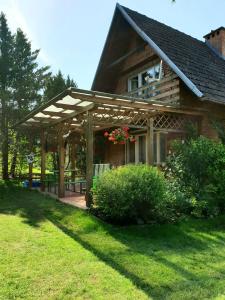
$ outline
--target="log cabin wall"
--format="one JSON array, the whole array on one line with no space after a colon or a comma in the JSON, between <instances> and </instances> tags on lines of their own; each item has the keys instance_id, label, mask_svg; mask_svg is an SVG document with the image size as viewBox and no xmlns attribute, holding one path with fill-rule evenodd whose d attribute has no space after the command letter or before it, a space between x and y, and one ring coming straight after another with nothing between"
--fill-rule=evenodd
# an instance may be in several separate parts
<instances>
[{"instance_id":1,"label":"log cabin wall","mask_svg":"<svg viewBox=\"0 0 225 300\"><path fill-rule=\"evenodd\" d=\"M133 76L143 71L160 62L160 59L148 45L145 45L136 52L132 54L124 61L123 66L122 66L117 78L117 84L116 82L114 93L119 94L124 94L128 92L128 79ZM163 70L164 76L168 76L175 73L164 63L163 64Z\"/></svg>"},{"instance_id":2,"label":"log cabin wall","mask_svg":"<svg viewBox=\"0 0 225 300\"><path fill-rule=\"evenodd\" d=\"M218 134L213 125L213 121L216 120L220 120L224 121L225 109L225 105L215 103L207 101L202 100L204 101L199 100L181 81L180 87L181 89L180 98L180 102L181 106L184 106L189 108L198 110L200 109L205 111L204 115L202 118L200 126L200 134L207 137L211 139L218 140Z\"/></svg>"}]
</instances>

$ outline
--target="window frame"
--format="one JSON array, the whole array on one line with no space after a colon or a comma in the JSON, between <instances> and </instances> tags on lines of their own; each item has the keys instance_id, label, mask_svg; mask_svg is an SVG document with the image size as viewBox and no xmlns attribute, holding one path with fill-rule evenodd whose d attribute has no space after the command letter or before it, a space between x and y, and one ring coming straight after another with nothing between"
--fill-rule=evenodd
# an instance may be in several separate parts
<instances>
[{"instance_id":1,"label":"window frame","mask_svg":"<svg viewBox=\"0 0 225 300\"><path fill-rule=\"evenodd\" d=\"M128 78L128 93L131 92L135 92L137 90L139 96L142 92L143 91L139 90L142 86L143 88L142 81L142 75L150 69L155 67L155 66L159 65L159 78L152 81L158 81L162 79L163 72L162 71L162 59L160 62L148 67L147 69L142 70L142 71L135 74L134 74ZM138 87L136 90L132 90L131 87L131 81L133 77L138 77Z\"/></svg>"},{"instance_id":2,"label":"window frame","mask_svg":"<svg viewBox=\"0 0 225 300\"><path fill-rule=\"evenodd\" d=\"M135 137L136 142L135 143L135 160L134 162L130 162L130 159L127 157L130 157L129 152L129 142L126 143L125 152L125 158L126 163L132 163L137 164L141 163L139 160L140 156L139 149L139 137L141 136L145 136L146 157L145 161L147 161L147 149L148 151L147 144L147 133L142 133L140 134L136 134ZM165 164L165 161L161 161L161 143L160 141L162 133L163 135L167 134L161 131L155 131L154 134L156 145L156 157L154 157L154 165L161 165ZM167 145L166 147L167 141L165 144L165 152L166 154Z\"/></svg>"}]
</instances>

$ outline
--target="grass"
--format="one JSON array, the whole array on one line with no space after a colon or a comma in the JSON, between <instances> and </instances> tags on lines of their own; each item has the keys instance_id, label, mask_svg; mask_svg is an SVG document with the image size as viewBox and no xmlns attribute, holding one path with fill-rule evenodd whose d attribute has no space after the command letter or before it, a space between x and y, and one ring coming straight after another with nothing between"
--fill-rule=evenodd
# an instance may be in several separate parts
<instances>
[{"instance_id":1,"label":"grass","mask_svg":"<svg viewBox=\"0 0 225 300\"><path fill-rule=\"evenodd\" d=\"M0 299L137 299L225 299L225 217L221 217L211 220L188 220L176 225L120 227L111 226L102 222L84 211L79 210L33 191L29 191L12 185L7 185L0 184Z\"/></svg>"}]
</instances>

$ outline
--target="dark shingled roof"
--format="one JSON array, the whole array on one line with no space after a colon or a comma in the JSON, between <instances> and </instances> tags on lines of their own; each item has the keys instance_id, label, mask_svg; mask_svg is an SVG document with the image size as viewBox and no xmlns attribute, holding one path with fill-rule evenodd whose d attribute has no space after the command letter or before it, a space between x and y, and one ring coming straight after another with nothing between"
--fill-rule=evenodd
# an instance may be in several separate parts
<instances>
[{"instance_id":1,"label":"dark shingled roof","mask_svg":"<svg viewBox=\"0 0 225 300\"><path fill-rule=\"evenodd\" d=\"M196 86L204 95L208 100L225 104L225 60L218 55L205 43L199 40L152 19L146 16L131 10L125 7L123 8L141 30L145 32L148 36L170 59Z\"/></svg>"}]
</instances>

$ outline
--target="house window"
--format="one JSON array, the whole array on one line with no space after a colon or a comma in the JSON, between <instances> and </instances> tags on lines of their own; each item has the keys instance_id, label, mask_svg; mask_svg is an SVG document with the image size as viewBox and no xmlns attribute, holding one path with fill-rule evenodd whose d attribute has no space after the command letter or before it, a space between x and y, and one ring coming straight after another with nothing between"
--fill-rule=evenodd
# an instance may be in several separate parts
<instances>
[{"instance_id":1,"label":"house window","mask_svg":"<svg viewBox=\"0 0 225 300\"><path fill-rule=\"evenodd\" d=\"M159 63L149 68L148 69L137 74L128 79L128 92L130 92L134 97L137 96L144 96L144 98L150 97L149 96L150 89L151 90L155 88L153 86L149 89L144 89L142 90L141 88L149 85L149 84L162 78L162 62Z\"/></svg>"},{"instance_id":2,"label":"house window","mask_svg":"<svg viewBox=\"0 0 225 300\"><path fill-rule=\"evenodd\" d=\"M126 158L127 163L146 163L147 159L147 151L146 134L142 134L140 135L135 135L136 143L132 143L128 142L126 147L127 159ZM155 132L154 135L154 152L153 154L154 164L158 165L164 163L166 160L166 134L161 132Z\"/></svg>"}]
</instances>

